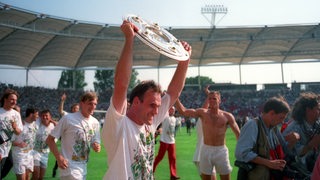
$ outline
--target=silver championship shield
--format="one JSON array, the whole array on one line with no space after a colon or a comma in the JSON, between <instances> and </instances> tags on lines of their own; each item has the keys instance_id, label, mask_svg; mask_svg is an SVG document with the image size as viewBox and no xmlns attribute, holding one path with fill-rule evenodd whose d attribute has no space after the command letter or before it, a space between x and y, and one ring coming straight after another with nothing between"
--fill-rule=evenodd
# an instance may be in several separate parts
<instances>
[{"instance_id":1,"label":"silver championship shield","mask_svg":"<svg viewBox=\"0 0 320 180\"><path fill-rule=\"evenodd\" d=\"M173 35L163 28L161 27L156 23L151 23L145 20L138 16L134 15L127 15L124 19L130 22L136 26L138 27L137 37L144 43L160 53L175 60L184 61L189 59L189 54L184 48L178 39L176 39Z\"/></svg>"}]
</instances>

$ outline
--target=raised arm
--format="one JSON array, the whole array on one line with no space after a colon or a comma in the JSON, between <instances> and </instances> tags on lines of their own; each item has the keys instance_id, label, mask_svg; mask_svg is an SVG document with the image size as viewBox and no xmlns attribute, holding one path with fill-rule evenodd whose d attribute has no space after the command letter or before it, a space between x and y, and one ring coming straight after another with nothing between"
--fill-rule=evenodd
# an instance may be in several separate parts
<instances>
[{"instance_id":1,"label":"raised arm","mask_svg":"<svg viewBox=\"0 0 320 180\"><path fill-rule=\"evenodd\" d=\"M64 114L64 104L66 99L66 95L64 92L61 97L61 99L58 110L60 115L63 116Z\"/></svg>"},{"instance_id":2,"label":"raised arm","mask_svg":"<svg viewBox=\"0 0 320 180\"><path fill-rule=\"evenodd\" d=\"M179 99L177 99L175 105L176 108L178 112L182 115L186 117L198 117L197 111L194 109L186 109Z\"/></svg>"},{"instance_id":3,"label":"raised arm","mask_svg":"<svg viewBox=\"0 0 320 180\"><path fill-rule=\"evenodd\" d=\"M208 109L209 107L209 100L208 96L210 92L209 87L211 86L209 85L205 87L207 88L204 89L205 95L206 93L206 98L202 106L202 108Z\"/></svg>"},{"instance_id":4,"label":"raised arm","mask_svg":"<svg viewBox=\"0 0 320 180\"><path fill-rule=\"evenodd\" d=\"M205 94L208 96L210 92L209 87L211 86L209 85L208 84L204 90Z\"/></svg>"},{"instance_id":5,"label":"raised arm","mask_svg":"<svg viewBox=\"0 0 320 180\"><path fill-rule=\"evenodd\" d=\"M184 86L185 82L186 75L190 59L186 61L179 61L178 65L170 83L168 87L167 92L170 96L171 97L170 106L171 106L175 103L181 92ZM191 53L192 49L190 45L187 43L183 41L181 42L185 49L189 54L191 58Z\"/></svg>"},{"instance_id":6,"label":"raised arm","mask_svg":"<svg viewBox=\"0 0 320 180\"><path fill-rule=\"evenodd\" d=\"M117 64L115 69L114 86L114 90L112 98L112 101L115 108L118 112L122 112L124 108L126 101L127 96L127 92L131 76L132 69L133 63L133 44L135 35L135 31L137 31L137 27L127 21L123 21L123 24L121 25L121 29L124 34L125 38L125 43L119 60Z\"/></svg>"}]
</instances>

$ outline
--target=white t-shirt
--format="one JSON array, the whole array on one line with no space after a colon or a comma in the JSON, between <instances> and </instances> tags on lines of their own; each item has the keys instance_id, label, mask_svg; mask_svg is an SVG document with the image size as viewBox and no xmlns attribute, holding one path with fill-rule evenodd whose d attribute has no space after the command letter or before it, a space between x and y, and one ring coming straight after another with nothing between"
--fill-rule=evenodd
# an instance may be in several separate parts
<instances>
[{"instance_id":1,"label":"white t-shirt","mask_svg":"<svg viewBox=\"0 0 320 180\"><path fill-rule=\"evenodd\" d=\"M27 146L22 148L18 146L13 146L12 151L13 151L13 155L16 155L21 153L23 154L32 150L34 146L35 137L37 130L37 128L35 122L30 123L26 122L24 122L23 128L22 132L18 135L13 134L12 141L13 143L14 141L18 143L24 142L28 145Z\"/></svg>"},{"instance_id":2,"label":"white t-shirt","mask_svg":"<svg viewBox=\"0 0 320 180\"><path fill-rule=\"evenodd\" d=\"M24 169L20 167L24 167L27 169L33 170L33 150L35 137L37 130L37 128L35 122L29 123L25 121L24 120L23 131L18 135L14 135L12 138L12 142L15 142L20 143L24 142L26 143L26 147L12 146L12 151L13 165L13 169L16 174L19 174L25 172L25 169Z\"/></svg>"},{"instance_id":3,"label":"white t-shirt","mask_svg":"<svg viewBox=\"0 0 320 180\"><path fill-rule=\"evenodd\" d=\"M124 110L121 114L116 111L112 102L112 98L111 98L109 107L106 113L106 119L102 131L102 138L108 157L108 169L104 177L105 180L118 179L124 180L143 179L153 179L153 164L155 155L154 150L154 134L158 125L163 121L169 108L170 102L170 97L167 93L162 99L161 105L159 108L158 114L154 117L152 125L144 125L140 126L135 123L126 116L125 117L126 111Z\"/></svg>"},{"instance_id":4,"label":"white t-shirt","mask_svg":"<svg viewBox=\"0 0 320 180\"><path fill-rule=\"evenodd\" d=\"M23 127L21 119L20 113L13 109L6 111L5 109L1 108L0 109L0 131L4 131L8 134L12 136L13 136L14 133L11 122L14 120L17 124L17 127L21 130L23 130ZM2 158L7 157L8 157L9 152L12 145L12 141L8 141L0 145L0 153L2 157Z\"/></svg>"},{"instance_id":5,"label":"white t-shirt","mask_svg":"<svg viewBox=\"0 0 320 180\"><path fill-rule=\"evenodd\" d=\"M64 115L70 114L66 111L63 111L61 115L62 116L66 116Z\"/></svg>"},{"instance_id":6,"label":"white t-shirt","mask_svg":"<svg viewBox=\"0 0 320 180\"><path fill-rule=\"evenodd\" d=\"M93 142L97 142L100 143L100 125L97 119L91 116L88 118L83 117L80 111L75 113L70 113L62 117L59 121L55 128L52 130L51 135L57 139L61 138L61 150L62 156L68 160L68 165L69 165L67 169L60 169L60 176L67 176L71 175L75 178L81 177L87 174L87 169L86 165L89 157L90 148Z\"/></svg>"},{"instance_id":7,"label":"white t-shirt","mask_svg":"<svg viewBox=\"0 0 320 180\"><path fill-rule=\"evenodd\" d=\"M169 144L173 144L175 143L175 139L174 135L175 131L176 119L174 116L167 116L163 122L162 123L162 131L160 139L160 141Z\"/></svg>"},{"instance_id":8,"label":"white t-shirt","mask_svg":"<svg viewBox=\"0 0 320 180\"><path fill-rule=\"evenodd\" d=\"M55 127L53 123L51 123L47 126L43 125L41 121L41 119L37 119L36 122L36 123L38 130L36 134L34 150L43 153L49 153L50 151L50 150L46 142L46 140L48 136Z\"/></svg>"}]
</instances>

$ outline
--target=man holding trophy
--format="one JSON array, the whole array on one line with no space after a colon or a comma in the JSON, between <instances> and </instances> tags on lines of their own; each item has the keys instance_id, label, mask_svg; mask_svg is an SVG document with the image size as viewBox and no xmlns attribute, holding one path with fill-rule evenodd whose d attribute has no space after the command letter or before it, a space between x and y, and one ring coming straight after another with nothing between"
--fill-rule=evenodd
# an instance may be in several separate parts
<instances>
[{"instance_id":1,"label":"man holding trophy","mask_svg":"<svg viewBox=\"0 0 320 180\"><path fill-rule=\"evenodd\" d=\"M154 136L157 126L164 120L169 108L173 105L183 89L187 70L190 59L191 51L191 47L188 43L179 41L179 44L184 50L188 54L188 58L184 60L179 60L176 70L169 85L165 95L163 97L160 85L152 81L144 81L137 85L131 92L129 99L130 107L127 108L127 93L130 80L133 63L133 52L134 36L141 35L138 27L128 19L123 21L121 29L125 37L125 42L122 53L115 70L114 83L114 89L109 108L108 108L105 121L102 132L102 138L108 157L108 169L103 179L153 179L153 163L155 155L155 149Z\"/></svg>"}]
</instances>

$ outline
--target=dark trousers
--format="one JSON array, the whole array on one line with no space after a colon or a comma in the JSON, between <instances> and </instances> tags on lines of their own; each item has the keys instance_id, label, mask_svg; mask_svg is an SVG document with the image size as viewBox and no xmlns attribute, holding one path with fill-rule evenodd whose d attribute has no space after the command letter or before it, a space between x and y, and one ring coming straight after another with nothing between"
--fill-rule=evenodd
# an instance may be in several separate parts
<instances>
[{"instance_id":1,"label":"dark trousers","mask_svg":"<svg viewBox=\"0 0 320 180\"><path fill-rule=\"evenodd\" d=\"M248 176L248 171L244 169L239 167L238 171L237 180L247 180L248 179L247 174Z\"/></svg>"},{"instance_id":2,"label":"dark trousers","mask_svg":"<svg viewBox=\"0 0 320 180\"><path fill-rule=\"evenodd\" d=\"M12 151L10 150L8 157L2 159L0 165L1 163L0 179L5 178L8 174L13 166L12 155Z\"/></svg>"}]
</instances>

